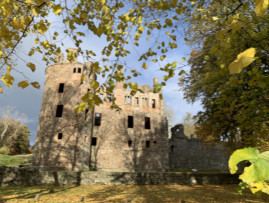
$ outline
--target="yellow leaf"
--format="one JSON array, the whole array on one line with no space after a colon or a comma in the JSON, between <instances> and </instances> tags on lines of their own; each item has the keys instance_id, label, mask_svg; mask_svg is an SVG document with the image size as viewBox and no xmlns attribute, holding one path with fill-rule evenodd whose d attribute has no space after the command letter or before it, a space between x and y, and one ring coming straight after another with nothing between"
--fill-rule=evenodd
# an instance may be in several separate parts
<instances>
[{"instance_id":1,"label":"yellow leaf","mask_svg":"<svg viewBox=\"0 0 269 203\"><path fill-rule=\"evenodd\" d=\"M211 18L215 21L219 19L218 17L213 17Z\"/></svg>"},{"instance_id":2,"label":"yellow leaf","mask_svg":"<svg viewBox=\"0 0 269 203\"><path fill-rule=\"evenodd\" d=\"M148 67L146 63L144 62L142 66L144 69L147 69Z\"/></svg>"},{"instance_id":3,"label":"yellow leaf","mask_svg":"<svg viewBox=\"0 0 269 203\"><path fill-rule=\"evenodd\" d=\"M39 39L37 37L34 42L36 45L38 43Z\"/></svg>"},{"instance_id":4,"label":"yellow leaf","mask_svg":"<svg viewBox=\"0 0 269 203\"><path fill-rule=\"evenodd\" d=\"M185 57L183 57L182 60L183 63L185 61Z\"/></svg>"},{"instance_id":5,"label":"yellow leaf","mask_svg":"<svg viewBox=\"0 0 269 203\"><path fill-rule=\"evenodd\" d=\"M269 4L269 0L256 0L255 3L256 7L255 9L255 13L260 16L263 16L264 14L267 10Z\"/></svg>"},{"instance_id":6,"label":"yellow leaf","mask_svg":"<svg viewBox=\"0 0 269 203\"><path fill-rule=\"evenodd\" d=\"M40 11L38 7L34 6L31 8L31 11L34 16L38 16L38 14Z\"/></svg>"},{"instance_id":7,"label":"yellow leaf","mask_svg":"<svg viewBox=\"0 0 269 203\"><path fill-rule=\"evenodd\" d=\"M39 89L40 87L39 83L37 82L32 82L31 85L35 88Z\"/></svg>"},{"instance_id":8,"label":"yellow leaf","mask_svg":"<svg viewBox=\"0 0 269 203\"><path fill-rule=\"evenodd\" d=\"M60 4L56 5L55 5L51 8L53 9L53 13L56 15L60 13L63 9Z\"/></svg>"},{"instance_id":9,"label":"yellow leaf","mask_svg":"<svg viewBox=\"0 0 269 203\"><path fill-rule=\"evenodd\" d=\"M252 62L256 60L255 56L254 58L256 52L255 49L256 48L249 48L237 56L237 59L232 62L229 66L229 70L231 74L234 73L240 73L244 67L246 67L252 63Z\"/></svg>"},{"instance_id":10,"label":"yellow leaf","mask_svg":"<svg viewBox=\"0 0 269 203\"><path fill-rule=\"evenodd\" d=\"M81 82L83 82L86 78L85 74L82 74L81 78Z\"/></svg>"},{"instance_id":11,"label":"yellow leaf","mask_svg":"<svg viewBox=\"0 0 269 203\"><path fill-rule=\"evenodd\" d=\"M28 65L27 66L34 72L36 68L35 69L35 64L34 64L30 62L26 64Z\"/></svg>"},{"instance_id":12,"label":"yellow leaf","mask_svg":"<svg viewBox=\"0 0 269 203\"><path fill-rule=\"evenodd\" d=\"M0 93L3 93L3 91L1 87L0 89Z\"/></svg>"},{"instance_id":13,"label":"yellow leaf","mask_svg":"<svg viewBox=\"0 0 269 203\"><path fill-rule=\"evenodd\" d=\"M23 88L23 89L27 87L28 85L29 87L29 84L27 80L23 81L22 80L19 84L18 82L18 86Z\"/></svg>"},{"instance_id":14,"label":"yellow leaf","mask_svg":"<svg viewBox=\"0 0 269 203\"><path fill-rule=\"evenodd\" d=\"M11 87L13 83L14 79L12 76L7 73L4 77L1 78L1 79L5 84L7 87Z\"/></svg>"},{"instance_id":15,"label":"yellow leaf","mask_svg":"<svg viewBox=\"0 0 269 203\"><path fill-rule=\"evenodd\" d=\"M79 114L81 112L86 110L86 105L85 104L87 103L83 102L78 106L77 104L74 109L75 109L76 113Z\"/></svg>"}]
</instances>

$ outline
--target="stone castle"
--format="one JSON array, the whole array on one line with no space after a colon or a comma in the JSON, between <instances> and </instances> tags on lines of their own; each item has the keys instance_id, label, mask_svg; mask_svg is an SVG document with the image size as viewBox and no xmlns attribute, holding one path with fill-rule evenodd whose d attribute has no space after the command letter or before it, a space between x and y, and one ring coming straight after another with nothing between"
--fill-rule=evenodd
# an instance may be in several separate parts
<instances>
[{"instance_id":1,"label":"stone castle","mask_svg":"<svg viewBox=\"0 0 269 203\"><path fill-rule=\"evenodd\" d=\"M63 59L63 55L56 56L56 63L46 68L46 78L34 152L33 161L33 165L44 168L52 168L74 170L128 171L166 171L170 169L183 168L216 169L220 170L227 169L227 156L220 152L219 147L211 150L208 146L203 147L198 139L185 139L183 125L178 125L172 128L172 138L168 140L168 124L163 112L163 100L160 99L159 94L153 93L153 89L158 83L158 79L154 77L153 88L148 85L140 86L144 93L138 92L132 97L129 90L123 88L123 82L118 82L113 93L116 103L123 111L117 112L110 108L112 104L108 101L92 109L86 110L82 113L76 114L74 110L74 106L79 105L83 96L91 89L90 83L94 76L90 75L90 63L83 64L77 61L75 56L72 63ZM82 73L86 76L86 80L81 81ZM216 150L219 154L216 158ZM104 93L101 97L106 98ZM196 157L192 161L191 157Z\"/></svg>"}]
</instances>

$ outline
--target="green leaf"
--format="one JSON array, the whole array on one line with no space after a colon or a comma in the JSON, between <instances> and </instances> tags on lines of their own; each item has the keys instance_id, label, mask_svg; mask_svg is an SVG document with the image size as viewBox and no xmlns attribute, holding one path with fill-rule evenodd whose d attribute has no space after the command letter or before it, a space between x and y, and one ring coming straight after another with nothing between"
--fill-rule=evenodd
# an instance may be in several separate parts
<instances>
[{"instance_id":1,"label":"green leaf","mask_svg":"<svg viewBox=\"0 0 269 203\"><path fill-rule=\"evenodd\" d=\"M155 93L161 92L160 91L162 87L162 84L158 84L158 86L157 84L153 90L154 94Z\"/></svg>"},{"instance_id":2,"label":"green leaf","mask_svg":"<svg viewBox=\"0 0 269 203\"><path fill-rule=\"evenodd\" d=\"M99 82L98 82L94 80L91 82L91 87L95 89L97 89L99 86Z\"/></svg>"},{"instance_id":3,"label":"green leaf","mask_svg":"<svg viewBox=\"0 0 269 203\"><path fill-rule=\"evenodd\" d=\"M236 150L231 156L229 160L229 168L231 173L234 174L238 169L237 164L242 161L247 160L249 160L251 162L257 159L259 154L259 150L258 150L254 148L243 148L245 149Z\"/></svg>"}]
</instances>

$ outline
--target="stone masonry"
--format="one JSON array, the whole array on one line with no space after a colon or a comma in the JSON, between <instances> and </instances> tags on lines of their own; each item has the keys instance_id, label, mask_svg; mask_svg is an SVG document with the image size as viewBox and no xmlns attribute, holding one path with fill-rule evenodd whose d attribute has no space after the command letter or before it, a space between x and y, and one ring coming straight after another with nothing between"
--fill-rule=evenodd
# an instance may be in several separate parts
<instances>
[{"instance_id":1,"label":"stone masonry","mask_svg":"<svg viewBox=\"0 0 269 203\"><path fill-rule=\"evenodd\" d=\"M163 114L163 103L158 94L154 94L150 86L146 85L140 87L144 93L139 92L132 97L129 90L123 88L123 83L117 83L113 95L116 99L116 104L123 110L119 112L111 109L111 103L107 102L79 114L75 114L74 106L79 105L83 96L89 91L91 91L90 83L93 77L90 74L90 63L83 64L77 61L74 54L74 63L63 59L63 55L56 56L56 64L49 66L46 70L46 78L40 115L33 160L33 166L45 168L52 168L74 170L84 170L95 169L101 171L166 171L169 167L169 147L167 121ZM153 82L153 86L158 85L158 80L156 77ZM81 80L83 74L87 76L85 80ZM105 94L99 96L106 98Z\"/></svg>"}]
</instances>

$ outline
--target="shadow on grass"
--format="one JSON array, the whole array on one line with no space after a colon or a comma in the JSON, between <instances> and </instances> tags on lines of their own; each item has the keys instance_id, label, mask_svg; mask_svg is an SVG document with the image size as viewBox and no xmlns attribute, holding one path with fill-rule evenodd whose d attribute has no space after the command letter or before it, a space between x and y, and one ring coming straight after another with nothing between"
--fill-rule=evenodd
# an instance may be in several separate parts
<instances>
[{"instance_id":1,"label":"shadow on grass","mask_svg":"<svg viewBox=\"0 0 269 203\"><path fill-rule=\"evenodd\" d=\"M44 195L48 195L62 192L77 187L77 186L31 186L1 186L0 189L0 202L5 202L9 200L13 200L18 199L20 200L34 198L39 194L43 196Z\"/></svg>"}]
</instances>

